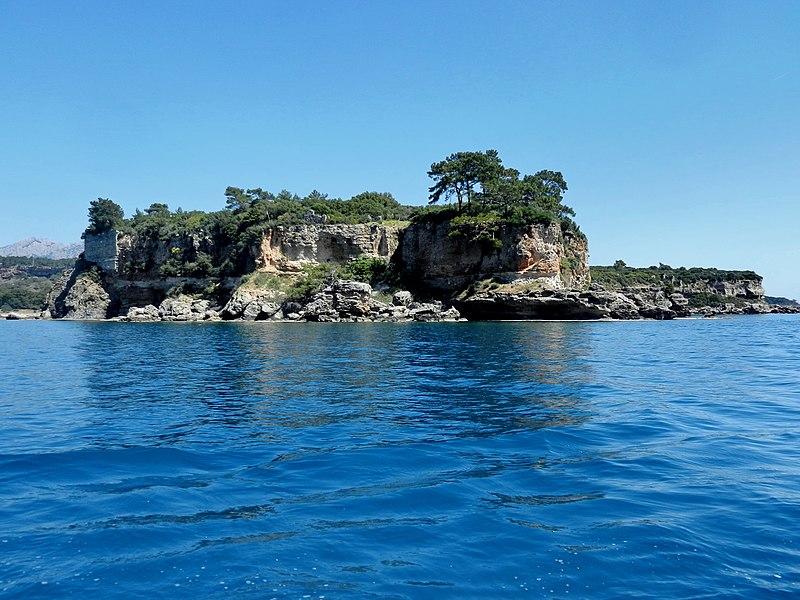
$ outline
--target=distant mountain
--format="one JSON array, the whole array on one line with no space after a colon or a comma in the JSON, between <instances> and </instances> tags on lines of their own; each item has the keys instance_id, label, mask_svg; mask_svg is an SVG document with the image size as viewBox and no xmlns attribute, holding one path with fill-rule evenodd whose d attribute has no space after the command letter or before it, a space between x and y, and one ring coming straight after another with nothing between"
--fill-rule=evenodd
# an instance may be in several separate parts
<instances>
[{"instance_id":1,"label":"distant mountain","mask_svg":"<svg viewBox=\"0 0 800 600\"><path fill-rule=\"evenodd\" d=\"M46 239L38 238L27 238L12 244L0 247L0 256L17 256L58 259L69 258L76 258L83 250L83 244L79 243L65 244Z\"/></svg>"}]
</instances>

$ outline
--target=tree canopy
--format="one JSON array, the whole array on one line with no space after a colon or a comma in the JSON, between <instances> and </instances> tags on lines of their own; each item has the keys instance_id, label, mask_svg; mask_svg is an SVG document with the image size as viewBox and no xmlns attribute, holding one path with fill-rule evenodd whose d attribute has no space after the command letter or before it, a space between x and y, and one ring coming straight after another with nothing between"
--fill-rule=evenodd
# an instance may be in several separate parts
<instances>
[{"instance_id":1,"label":"tree canopy","mask_svg":"<svg viewBox=\"0 0 800 600\"><path fill-rule=\"evenodd\" d=\"M443 196L447 199L455 196L458 204L458 211L462 210L464 199L470 205L473 197L482 193L487 183L493 182L501 176L503 169L497 150L488 150L484 152L459 152L452 154L442 161L432 164L428 176L434 180L434 184L430 189L430 203L437 203Z\"/></svg>"},{"instance_id":2,"label":"tree canopy","mask_svg":"<svg viewBox=\"0 0 800 600\"><path fill-rule=\"evenodd\" d=\"M124 222L124 211L118 204L106 198L100 198L90 202L89 215L89 225L83 234L96 234L120 227Z\"/></svg>"},{"instance_id":3,"label":"tree canopy","mask_svg":"<svg viewBox=\"0 0 800 600\"><path fill-rule=\"evenodd\" d=\"M568 188L562 174L557 171L541 170L532 175L522 175L517 169L504 167L496 149L483 152L457 152L438 162L432 164L428 174L435 184L430 187L429 204L436 204L443 200L456 203L455 216L444 210L439 213L450 218L455 232L466 234L475 239L494 241L494 234L501 223L521 224L542 223L559 223L565 233L581 235L579 229L570 217L575 215L574 210L563 203L563 197ZM424 219L428 216L423 213L418 217Z\"/></svg>"},{"instance_id":4,"label":"tree canopy","mask_svg":"<svg viewBox=\"0 0 800 600\"><path fill-rule=\"evenodd\" d=\"M433 163L428 174L435 182L430 189L429 203L434 204L443 199L450 200L455 197L459 214L464 211L470 214L493 213L502 218L525 221L548 215L558 220L575 215L574 211L562 203L568 185L559 171L541 170L532 175L521 175L518 170L504 167L496 149L483 152L460 152L452 154L442 161Z\"/></svg>"}]
</instances>

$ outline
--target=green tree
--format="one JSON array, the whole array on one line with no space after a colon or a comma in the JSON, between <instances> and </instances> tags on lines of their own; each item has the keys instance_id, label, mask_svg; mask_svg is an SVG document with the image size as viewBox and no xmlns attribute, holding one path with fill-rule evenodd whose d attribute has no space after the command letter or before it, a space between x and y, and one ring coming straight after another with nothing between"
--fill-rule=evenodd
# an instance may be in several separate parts
<instances>
[{"instance_id":1,"label":"green tree","mask_svg":"<svg viewBox=\"0 0 800 600\"><path fill-rule=\"evenodd\" d=\"M89 225L84 232L83 237L87 234L96 234L120 227L124 221L124 211L119 205L108 199L100 198L90 202L89 215Z\"/></svg>"},{"instance_id":2,"label":"green tree","mask_svg":"<svg viewBox=\"0 0 800 600\"><path fill-rule=\"evenodd\" d=\"M167 204L161 203L152 203L144 212L148 214L148 215L163 214L169 215L169 209Z\"/></svg>"},{"instance_id":3,"label":"green tree","mask_svg":"<svg viewBox=\"0 0 800 600\"><path fill-rule=\"evenodd\" d=\"M449 155L445 160L432 164L428 176L436 182L429 188L430 194L429 199L431 204L438 202L442 197L449 199L455 196L459 212L461 211L465 200L469 206L475 197L482 193L485 187L500 176L503 170L502 163L496 150L488 150L484 152L459 152Z\"/></svg>"},{"instance_id":4,"label":"green tree","mask_svg":"<svg viewBox=\"0 0 800 600\"><path fill-rule=\"evenodd\" d=\"M226 208L236 213L237 213L247 208L251 202L251 196L241 188L229 186L226 189L224 194L226 198Z\"/></svg>"},{"instance_id":5,"label":"green tree","mask_svg":"<svg viewBox=\"0 0 800 600\"><path fill-rule=\"evenodd\" d=\"M562 204L563 195L567 190L567 184L560 172L547 170L543 170L531 175L526 175L522 178L524 202L539 209L553 212L561 218L568 216L575 216L574 210Z\"/></svg>"}]
</instances>

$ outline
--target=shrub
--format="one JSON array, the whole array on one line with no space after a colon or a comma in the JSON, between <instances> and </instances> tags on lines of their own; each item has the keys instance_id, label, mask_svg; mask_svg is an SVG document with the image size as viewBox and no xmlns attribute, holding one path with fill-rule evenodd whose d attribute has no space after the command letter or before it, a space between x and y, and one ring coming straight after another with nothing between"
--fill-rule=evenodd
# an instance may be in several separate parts
<instances>
[{"instance_id":1,"label":"shrub","mask_svg":"<svg viewBox=\"0 0 800 600\"><path fill-rule=\"evenodd\" d=\"M350 262L342 273L341 277L375 285L384 280L388 273L389 267L387 262L380 258L368 255L361 255Z\"/></svg>"}]
</instances>

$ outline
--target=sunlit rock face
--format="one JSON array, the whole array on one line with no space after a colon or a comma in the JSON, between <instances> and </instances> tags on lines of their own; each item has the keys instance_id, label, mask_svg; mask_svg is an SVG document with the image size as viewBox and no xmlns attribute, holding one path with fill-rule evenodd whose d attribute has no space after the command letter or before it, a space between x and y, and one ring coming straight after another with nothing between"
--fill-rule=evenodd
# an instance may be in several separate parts
<instances>
[{"instance_id":1,"label":"sunlit rock face","mask_svg":"<svg viewBox=\"0 0 800 600\"><path fill-rule=\"evenodd\" d=\"M278 227L268 230L257 247L253 249L256 268L274 272L299 271L306 264L345 264L351 260L363 255L373 256L389 261L397 249L402 228L394 226L385 226L378 224L304 224L294 226Z\"/></svg>"},{"instance_id":2,"label":"sunlit rock face","mask_svg":"<svg viewBox=\"0 0 800 600\"><path fill-rule=\"evenodd\" d=\"M416 278L423 286L443 292L457 292L482 279L492 278L501 283L534 283L543 289L583 288L589 281L587 240L564 236L559 225L502 226L497 233L497 240L490 243L474 241L460 235L454 235L449 222L413 224L404 231L399 252L399 260L406 273Z\"/></svg>"}]
</instances>

